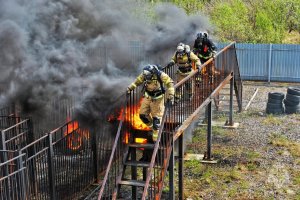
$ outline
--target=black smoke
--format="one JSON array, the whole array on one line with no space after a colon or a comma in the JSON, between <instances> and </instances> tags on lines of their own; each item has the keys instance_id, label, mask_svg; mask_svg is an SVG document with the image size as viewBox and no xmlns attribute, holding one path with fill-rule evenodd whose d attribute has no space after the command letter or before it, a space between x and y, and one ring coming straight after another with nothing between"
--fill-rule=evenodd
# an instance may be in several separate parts
<instances>
[{"instance_id":1,"label":"black smoke","mask_svg":"<svg viewBox=\"0 0 300 200\"><path fill-rule=\"evenodd\" d=\"M106 112L125 91L127 85L129 85L140 72L143 65L147 63L154 63L164 65L168 62L178 43L183 42L191 44L198 30L207 30L212 29L204 16L187 16L184 11L170 4L162 4L151 10L149 5L140 1L128 0L11 0L0 0L0 105L3 106L13 102L20 104L21 112L30 115L44 117L48 113L53 113L57 107L50 106L53 99L61 99L72 98L75 102L74 111L82 120L91 121L102 117Z\"/></svg>"}]
</instances>

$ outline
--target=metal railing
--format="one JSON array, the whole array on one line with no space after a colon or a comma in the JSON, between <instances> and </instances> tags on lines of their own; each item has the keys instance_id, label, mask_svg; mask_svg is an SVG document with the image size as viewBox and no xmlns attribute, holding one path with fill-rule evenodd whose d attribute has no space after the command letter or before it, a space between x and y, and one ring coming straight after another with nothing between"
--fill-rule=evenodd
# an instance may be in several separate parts
<instances>
[{"instance_id":1,"label":"metal railing","mask_svg":"<svg viewBox=\"0 0 300 200\"><path fill-rule=\"evenodd\" d=\"M19 117L11 117L5 116L0 118L2 127L0 141L0 150L5 151L12 151L16 150L21 152L23 156L23 166L26 168L21 170L26 174L25 178L26 182L25 187L21 189L27 192L20 194L20 198L25 199L70 199L79 198L84 190L93 183L98 182L102 179L108 163L114 138L113 134L110 130L115 131L114 127L116 123L107 121L100 121L93 127L85 129L75 120L70 121L35 140L33 138L32 127L31 120L27 119L24 120ZM7 182L3 182L3 187L13 190L12 185ZM1 159L1 163L6 163L11 158L4 155Z\"/></svg>"},{"instance_id":2,"label":"metal railing","mask_svg":"<svg viewBox=\"0 0 300 200\"><path fill-rule=\"evenodd\" d=\"M32 141L33 141L31 127L31 123L29 119L22 120L21 118L17 117L0 117L0 119L5 119L6 127L7 125L15 123L14 125L9 126L9 127L2 130L1 129L1 133L0 144L1 150L18 150L25 146Z\"/></svg>"},{"instance_id":3,"label":"metal railing","mask_svg":"<svg viewBox=\"0 0 300 200\"><path fill-rule=\"evenodd\" d=\"M236 62L235 47L234 48L235 43L232 43L225 49L218 53L215 59L211 59L204 63L198 71L196 70L175 85L177 95L179 94L180 98L176 105L167 109L162 122L164 125L159 133L159 138L154 150L150 166L148 170L146 184L142 195L142 199L160 199L163 187L163 182L169 162L170 157L173 150L173 141L175 142L183 133L186 128L191 124L199 110L203 108L211 102L213 98L218 92L223 87L234 77L234 71L238 72L238 63ZM237 88L236 93L238 97L241 97L242 87L239 75L238 73L236 76L237 83L236 81ZM239 105L242 105L241 98L237 98ZM192 96L189 96L188 89L192 91ZM167 136L172 136L172 139ZM165 151L160 151L162 149Z\"/></svg>"},{"instance_id":4,"label":"metal railing","mask_svg":"<svg viewBox=\"0 0 300 200\"><path fill-rule=\"evenodd\" d=\"M162 125L159 131L159 135L153 151L150 166L146 171L146 180L144 189L140 198L145 199L160 199L163 186L163 182L169 162L170 157L173 149L173 142L180 137L188 126L195 118L196 113L210 103L220 90L235 77L236 93L240 107L242 104L242 83L239 74L238 65L235 52L235 44L234 42L217 54L216 59L211 59L202 65L201 69L193 71L190 75L179 82L175 84L176 93L180 98L175 106L169 107L165 110L162 121ZM125 169L123 166L125 160L128 155L128 149L125 144L134 140L134 134L135 130L132 125L138 119L131 116L138 116L138 111L136 108L140 101L141 96L138 92L141 88L137 88L135 91L131 92L127 100L126 105L123 109L124 112L120 121L116 139L112 151L109 163L99 194L98 199L116 199L118 195L119 189L118 184L121 179ZM176 67L163 68L169 76L176 80ZM136 167L132 167L131 177L134 181L138 179ZM132 186L132 198L136 198L138 187ZM136 154L131 154L131 159L136 159ZM189 96L187 90L192 91L192 96Z\"/></svg>"},{"instance_id":5,"label":"metal railing","mask_svg":"<svg viewBox=\"0 0 300 200\"><path fill-rule=\"evenodd\" d=\"M0 185L0 199L3 200L26 200L27 192L27 181L26 171L25 173L26 168L23 164L23 159L24 155L19 152L15 151L6 151L0 150Z\"/></svg>"}]
</instances>

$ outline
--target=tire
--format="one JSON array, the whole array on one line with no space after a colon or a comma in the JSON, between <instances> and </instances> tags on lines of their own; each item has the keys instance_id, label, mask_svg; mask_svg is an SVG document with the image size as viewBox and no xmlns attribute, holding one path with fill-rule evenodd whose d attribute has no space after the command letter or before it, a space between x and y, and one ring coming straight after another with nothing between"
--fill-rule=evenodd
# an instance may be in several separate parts
<instances>
[{"instance_id":1,"label":"tire","mask_svg":"<svg viewBox=\"0 0 300 200\"><path fill-rule=\"evenodd\" d=\"M300 110L300 104L299 105L289 106L291 105L286 105L284 106L289 108L288 109L296 110Z\"/></svg>"},{"instance_id":2,"label":"tire","mask_svg":"<svg viewBox=\"0 0 300 200\"><path fill-rule=\"evenodd\" d=\"M267 109L282 109L283 108L283 104L281 103L279 104L267 103Z\"/></svg>"},{"instance_id":3,"label":"tire","mask_svg":"<svg viewBox=\"0 0 300 200\"><path fill-rule=\"evenodd\" d=\"M282 108L270 109L272 108L267 108L266 111L267 114L283 114L284 113L284 109Z\"/></svg>"},{"instance_id":4,"label":"tire","mask_svg":"<svg viewBox=\"0 0 300 200\"><path fill-rule=\"evenodd\" d=\"M289 94L293 95L300 96L300 88L294 87L288 87L287 92Z\"/></svg>"},{"instance_id":5,"label":"tire","mask_svg":"<svg viewBox=\"0 0 300 200\"><path fill-rule=\"evenodd\" d=\"M300 113L300 108L298 107L299 108L295 107L286 106L285 109L285 111L287 114Z\"/></svg>"},{"instance_id":6,"label":"tire","mask_svg":"<svg viewBox=\"0 0 300 200\"><path fill-rule=\"evenodd\" d=\"M281 104L282 102L282 100L278 99L268 99L268 103L275 104Z\"/></svg>"},{"instance_id":7,"label":"tire","mask_svg":"<svg viewBox=\"0 0 300 200\"><path fill-rule=\"evenodd\" d=\"M284 101L283 101L285 106L290 106L291 107L295 106L300 105L300 104L292 101L287 100L289 99L284 99Z\"/></svg>"},{"instance_id":8,"label":"tire","mask_svg":"<svg viewBox=\"0 0 300 200\"><path fill-rule=\"evenodd\" d=\"M284 98L284 94L283 93L275 92L269 92L268 95L268 99L276 99L283 100Z\"/></svg>"},{"instance_id":9,"label":"tire","mask_svg":"<svg viewBox=\"0 0 300 200\"><path fill-rule=\"evenodd\" d=\"M290 94L286 94L286 100L290 101L291 102L298 103L299 105L300 101L300 96L298 96Z\"/></svg>"}]
</instances>

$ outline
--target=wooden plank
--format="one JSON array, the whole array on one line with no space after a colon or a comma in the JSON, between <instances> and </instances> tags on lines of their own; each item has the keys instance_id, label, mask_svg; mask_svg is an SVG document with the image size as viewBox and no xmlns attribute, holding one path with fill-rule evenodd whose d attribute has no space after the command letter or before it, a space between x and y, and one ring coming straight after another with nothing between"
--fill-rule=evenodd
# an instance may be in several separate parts
<instances>
[{"instance_id":1,"label":"wooden plank","mask_svg":"<svg viewBox=\"0 0 300 200\"><path fill-rule=\"evenodd\" d=\"M132 143L128 144L129 147L138 148L153 149L154 149L154 145L156 144L145 143L147 144Z\"/></svg>"},{"instance_id":2,"label":"wooden plank","mask_svg":"<svg viewBox=\"0 0 300 200\"><path fill-rule=\"evenodd\" d=\"M253 95L247 105L244 110L246 111L249 107L251 103L255 97L258 92L259 88L256 88L256 89Z\"/></svg>"},{"instance_id":3,"label":"wooden plank","mask_svg":"<svg viewBox=\"0 0 300 200\"><path fill-rule=\"evenodd\" d=\"M135 186L140 187L144 187L145 185L145 181L135 180L121 180L119 183L119 184L124 185Z\"/></svg>"},{"instance_id":4,"label":"wooden plank","mask_svg":"<svg viewBox=\"0 0 300 200\"><path fill-rule=\"evenodd\" d=\"M123 164L130 166L143 167L149 167L150 166L150 162L136 161L127 161Z\"/></svg>"}]
</instances>

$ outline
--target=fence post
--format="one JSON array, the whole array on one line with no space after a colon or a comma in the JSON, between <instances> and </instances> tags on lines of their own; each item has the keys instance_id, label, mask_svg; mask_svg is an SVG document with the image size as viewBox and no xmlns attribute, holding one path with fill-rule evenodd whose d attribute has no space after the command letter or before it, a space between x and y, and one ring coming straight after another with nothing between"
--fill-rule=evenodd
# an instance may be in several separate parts
<instances>
[{"instance_id":1,"label":"fence post","mask_svg":"<svg viewBox=\"0 0 300 200\"><path fill-rule=\"evenodd\" d=\"M6 151L5 138L5 132L3 131L1 131L0 140L0 150L1 150L0 152L3 152L3 158L1 155L0 158L0 162L3 162L3 163L8 161L8 154L7 156L8 152ZM9 200L10 200L9 187L10 185L8 177L5 181L4 186L6 195L6 199ZM4 165L6 166L2 166L4 167L3 173L3 177L7 176L9 175L9 171L8 164ZM4 160L2 161L1 160L2 158Z\"/></svg>"},{"instance_id":2,"label":"fence post","mask_svg":"<svg viewBox=\"0 0 300 200\"><path fill-rule=\"evenodd\" d=\"M207 128L207 154L205 160L211 160L212 158L211 152L212 136L212 102L211 100L207 106L208 113Z\"/></svg>"},{"instance_id":3,"label":"fence post","mask_svg":"<svg viewBox=\"0 0 300 200\"><path fill-rule=\"evenodd\" d=\"M234 80L234 74L233 74L231 79L230 80L230 98L229 113L229 125L232 126L233 126L234 122L233 124L233 96Z\"/></svg>"},{"instance_id":4,"label":"fence post","mask_svg":"<svg viewBox=\"0 0 300 200\"><path fill-rule=\"evenodd\" d=\"M179 200L183 200L184 188L183 184L184 170L184 153L183 138L183 134L181 134L178 139L179 152L178 159L178 175L179 179L178 182Z\"/></svg>"},{"instance_id":5,"label":"fence post","mask_svg":"<svg viewBox=\"0 0 300 200\"><path fill-rule=\"evenodd\" d=\"M25 175L23 167L23 160L21 154L22 156L22 152L20 150L18 153L19 157L20 156L17 161L17 169L21 170L20 171L20 181L19 179L20 186L21 192L20 190L21 195L20 199L27 199L27 187L25 183Z\"/></svg>"},{"instance_id":6,"label":"fence post","mask_svg":"<svg viewBox=\"0 0 300 200\"><path fill-rule=\"evenodd\" d=\"M175 196L174 181L174 141L172 136L171 141L172 139L171 144L171 153L169 163L169 167L168 165L169 171L169 198L170 200L174 200Z\"/></svg>"},{"instance_id":7,"label":"fence post","mask_svg":"<svg viewBox=\"0 0 300 200\"><path fill-rule=\"evenodd\" d=\"M94 173L94 177L97 183L98 183L98 159L97 146L98 142L97 141L96 126L89 130L93 130L94 131L90 131L91 135L90 139L92 151L93 153L93 157Z\"/></svg>"},{"instance_id":8,"label":"fence post","mask_svg":"<svg viewBox=\"0 0 300 200\"><path fill-rule=\"evenodd\" d=\"M27 168L28 173L28 177L30 186L29 187L35 188L36 190L38 182L36 180L37 175L36 177L37 170L35 165L34 164L30 166L32 167ZM28 133L26 139L27 145L31 144L34 140L33 129L32 123L32 119L30 118L28 118L27 125ZM36 152L35 151L34 145L30 145L26 153L27 154L26 157L29 158L35 155ZM38 193L37 191L34 192Z\"/></svg>"},{"instance_id":9,"label":"fence post","mask_svg":"<svg viewBox=\"0 0 300 200\"><path fill-rule=\"evenodd\" d=\"M54 178L55 172L54 174L53 157L54 153L53 151L52 136L50 132L48 135L48 171L49 185L50 199L52 200L56 200L55 195L55 187Z\"/></svg>"},{"instance_id":10,"label":"fence post","mask_svg":"<svg viewBox=\"0 0 300 200\"><path fill-rule=\"evenodd\" d=\"M272 43L270 43L269 54L268 70L268 83L270 83L271 77L271 68L272 54Z\"/></svg>"}]
</instances>

